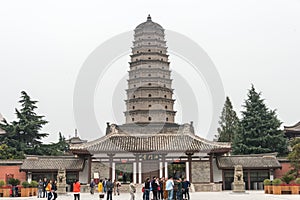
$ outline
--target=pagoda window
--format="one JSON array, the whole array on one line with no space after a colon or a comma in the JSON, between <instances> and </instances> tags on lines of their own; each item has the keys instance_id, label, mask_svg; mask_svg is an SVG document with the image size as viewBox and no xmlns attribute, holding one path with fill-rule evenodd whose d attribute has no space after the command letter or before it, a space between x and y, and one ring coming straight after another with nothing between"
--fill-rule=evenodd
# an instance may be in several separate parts
<instances>
[{"instance_id":1,"label":"pagoda window","mask_svg":"<svg viewBox=\"0 0 300 200\"><path fill-rule=\"evenodd\" d=\"M151 68L151 65L147 66L150 68Z\"/></svg>"},{"instance_id":2,"label":"pagoda window","mask_svg":"<svg viewBox=\"0 0 300 200\"><path fill-rule=\"evenodd\" d=\"M148 74L148 76L151 76L151 74Z\"/></svg>"},{"instance_id":3,"label":"pagoda window","mask_svg":"<svg viewBox=\"0 0 300 200\"><path fill-rule=\"evenodd\" d=\"M133 98L135 98L135 95L133 95Z\"/></svg>"},{"instance_id":4,"label":"pagoda window","mask_svg":"<svg viewBox=\"0 0 300 200\"><path fill-rule=\"evenodd\" d=\"M151 43L148 43L149 46Z\"/></svg>"},{"instance_id":5,"label":"pagoda window","mask_svg":"<svg viewBox=\"0 0 300 200\"><path fill-rule=\"evenodd\" d=\"M164 98L167 98L167 95L164 95Z\"/></svg>"},{"instance_id":6,"label":"pagoda window","mask_svg":"<svg viewBox=\"0 0 300 200\"><path fill-rule=\"evenodd\" d=\"M135 106L132 106L132 109L135 109Z\"/></svg>"},{"instance_id":7,"label":"pagoda window","mask_svg":"<svg viewBox=\"0 0 300 200\"><path fill-rule=\"evenodd\" d=\"M148 83L149 86L151 86L151 83Z\"/></svg>"},{"instance_id":8,"label":"pagoda window","mask_svg":"<svg viewBox=\"0 0 300 200\"><path fill-rule=\"evenodd\" d=\"M152 107L152 105L148 105L148 107Z\"/></svg>"},{"instance_id":9,"label":"pagoda window","mask_svg":"<svg viewBox=\"0 0 300 200\"><path fill-rule=\"evenodd\" d=\"M162 53L162 51L159 52Z\"/></svg>"},{"instance_id":10,"label":"pagoda window","mask_svg":"<svg viewBox=\"0 0 300 200\"><path fill-rule=\"evenodd\" d=\"M151 49L148 49L148 52L151 52Z\"/></svg>"},{"instance_id":11,"label":"pagoda window","mask_svg":"<svg viewBox=\"0 0 300 200\"><path fill-rule=\"evenodd\" d=\"M166 121L168 121L168 117L167 116Z\"/></svg>"},{"instance_id":12,"label":"pagoda window","mask_svg":"<svg viewBox=\"0 0 300 200\"><path fill-rule=\"evenodd\" d=\"M138 59L135 60L138 61Z\"/></svg>"},{"instance_id":13,"label":"pagoda window","mask_svg":"<svg viewBox=\"0 0 300 200\"><path fill-rule=\"evenodd\" d=\"M139 53L139 51L136 52Z\"/></svg>"},{"instance_id":14,"label":"pagoda window","mask_svg":"<svg viewBox=\"0 0 300 200\"><path fill-rule=\"evenodd\" d=\"M161 58L161 61L163 61L163 58Z\"/></svg>"},{"instance_id":15,"label":"pagoda window","mask_svg":"<svg viewBox=\"0 0 300 200\"><path fill-rule=\"evenodd\" d=\"M165 106L165 110L166 109L169 107Z\"/></svg>"},{"instance_id":16,"label":"pagoda window","mask_svg":"<svg viewBox=\"0 0 300 200\"><path fill-rule=\"evenodd\" d=\"M136 87L136 85L133 86Z\"/></svg>"},{"instance_id":17,"label":"pagoda window","mask_svg":"<svg viewBox=\"0 0 300 200\"><path fill-rule=\"evenodd\" d=\"M132 118L132 121L134 121L134 118Z\"/></svg>"},{"instance_id":18,"label":"pagoda window","mask_svg":"<svg viewBox=\"0 0 300 200\"><path fill-rule=\"evenodd\" d=\"M153 119L150 117L148 117L148 120L151 121Z\"/></svg>"},{"instance_id":19,"label":"pagoda window","mask_svg":"<svg viewBox=\"0 0 300 200\"><path fill-rule=\"evenodd\" d=\"M151 59L151 57L148 57L148 59Z\"/></svg>"},{"instance_id":20,"label":"pagoda window","mask_svg":"<svg viewBox=\"0 0 300 200\"><path fill-rule=\"evenodd\" d=\"M151 97L153 95L149 94L148 93L148 97Z\"/></svg>"}]
</instances>

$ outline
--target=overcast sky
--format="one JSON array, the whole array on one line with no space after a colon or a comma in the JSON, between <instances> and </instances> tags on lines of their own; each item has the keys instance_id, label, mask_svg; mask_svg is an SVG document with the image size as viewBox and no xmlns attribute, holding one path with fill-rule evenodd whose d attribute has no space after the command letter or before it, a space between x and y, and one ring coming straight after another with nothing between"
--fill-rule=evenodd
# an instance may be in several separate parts
<instances>
[{"instance_id":1,"label":"overcast sky","mask_svg":"<svg viewBox=\"0 0 300 200\"><path fill-rule=\"evenodd\" d=\"M300 0L228 0L192 1L160 0L144 1L140 0L128 1L78 1L74 0L66 1L44 1L36 0L0 1L0 89L1 93L0 106L0 113L10 121L15 119L14 108L18 107L18 101L22 90L26 90L32 98L39 101L37 113L44 115L49 122L43 130L51 134L45 141L56 141L59 130L67 137L73 134L76 127L73 110L73 93L77 76L83 64L89 55L101 44L115 35L132 30L139 24L145 21L149 12L154 21L160 24L166 29L183 34L198 43L213 61L221 77L226 95L231 98L235 110L239 113L248 90L252 82L265 99L268 106L272 109L277 109L278 116L284 125L292 125L300 120L300 95L299 91L300 81ZM205 119L212 115L205 109L200 111L199 127L197 131L200 135L208 130L210 121ZM104 128L106 121L124 123L112 115L99 109L94 111ZM129 66L127 62L130 57L126 56L116 61L114 65L119 65L125 73ZM79 131L79 135L83 138L92 139L102 136L97 134L91 137ZM171 66L180 63L180 59L170 55ZM121 97L120 104L125 104ZM102 95L98 92L95 97Z\"/></svg>"}]
</instances>

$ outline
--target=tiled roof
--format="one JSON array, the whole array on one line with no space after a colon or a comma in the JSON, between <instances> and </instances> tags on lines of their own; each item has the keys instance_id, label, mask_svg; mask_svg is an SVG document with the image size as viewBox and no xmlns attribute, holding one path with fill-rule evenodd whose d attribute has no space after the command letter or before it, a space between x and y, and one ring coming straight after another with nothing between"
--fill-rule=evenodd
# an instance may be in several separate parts
<instances>
[{"instance_id":1,"label":"tiled roof","mask_svg":"<svg viewBox=\"0 0 300 200\"><path fill-rule=\"evenodd\" d=\"M62 168L62 169L79 171L83 169L84 164L84 160L79 158L75 158L74 156L27 156L20 168L20 170L27 171L44 170L57 171L57 170Z\"/></svg>"},{"instance_id":2,"label":"tiled roof","mask_svg":"<svg viewBox=\"0 0 300 200\"><path fill-rule=\"evenodd\" d=\"M98 152L123 152L121 151L130 152L151 152L155 151L164 152L209 152L214 150L221 149L229 151L231 147L229 143L222 143L209 141L202 138L192 133L188 126L185 125L185 127L177 127L177 133L172 126L172 131L163 131L156 133L151 132L151 133L146 134L145 127L144 130L140 130L142 134L137 133L131 134L127 132L120 130L118 132L110 133L107 135L98 139L84 144L71 146L71 150L75 151L86 150L93 154ZM130 130L128 126L126 130Z\"/></svg>"},{"instance_id":3,"label":"tiled roof","mask_svg":"<svg viewBox=\"0 0 300 200\"><path fill-rule=\"evenodd\" d=\"M244 169L251 168L251 169L256 168L260 169L281 168L281 166L275 155L263 155L259 154L257 155L243 155L229 156L225 156L217 157L217 165L222 169L234 169L235 164L236 165L242 165Z\"/></svg>"},{"instance_id":4,"label":"tiled roof","mask_svg":"<svg viewBox=\"0 0 300 200\"><path fill-rule=\"evenodd\" d=\"M285 132L290 131L300 132L300 122L296 123L295 125L291 126L284 126L284 131L287 131Z\"/></svg>"}]
</instances>

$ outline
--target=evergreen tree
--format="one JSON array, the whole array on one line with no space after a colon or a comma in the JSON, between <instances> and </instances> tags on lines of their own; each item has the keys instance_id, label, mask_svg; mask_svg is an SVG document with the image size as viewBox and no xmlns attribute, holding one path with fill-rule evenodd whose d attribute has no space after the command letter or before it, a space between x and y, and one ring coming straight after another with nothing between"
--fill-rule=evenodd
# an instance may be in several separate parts
<instances>
[{"instance_id":1,"label":"evergreen tree","mask_svg":"<svg viewBox=\"0 0 300 200\"><path fill-rule=\"evenodd\" d=\"M14 122L9 123L5 120L2 122L0 122L0 128L4 130L7 133L0 137L2 144L6 144L7 146L15 148L18 152L22 152L26 154L34 154L38 153L38 149L41 147L42 143L40 140L48 135L47 133L40 133L42 127L48 122L42 118L45 116L40 116L35 113L36 105L37 101L32 100L25 91L21 91L21 100L18 102L22 105L20 110L16 109L17 121L12 121ZM24 157L23 155L19 157Z\"/></svg>"},{"instance_id":2,"label":"evergreen tree","mask_svg":"<svg viewBox=\"0 0 300 200\"><path fill-rule=\"evenodd\" d=\"M232 148L234 154L253 154L264 153L277 152L282 155L287 154L287 140L284 136L283 132L280 128L281 123L278 119L275 110L271 110L267 108L265 104L263 99L261 99L261 93L257 93L253 85L252 86L247 96L248 97L245 101L245 106L244 104L245 111L242 111L242 118L240 121L234 140Z\"/></svg>"},{"instance_id":3,"label":"evergreen tree","mask_svg":"<svg viewBox=\"0 0 300 200\"><path fill-rule=\"evenodd\" d=\"M291 142L292 146L292 151L289 153L288 158L290 160L291 164L294 169L295 170L292 170L296 172L296 176L299 176L300 166L300 139L298 138L296 139Z\"/></svg>"},{"instance_id":4,"label":"evergreen tree","mask_svg":"<svg viewBox=\"0 0 300 200\"><path fill-rule=\"evenodd\" d=\"M225 103L221 114L219 123L220 127L217 129L218 133L218 135L216 136L219 142L232 142L234 137L234 134L237 128L238 124L238 118L236 113L233 109L233 107L229 97L226 97Z\"/></svg>"}]
</instances>

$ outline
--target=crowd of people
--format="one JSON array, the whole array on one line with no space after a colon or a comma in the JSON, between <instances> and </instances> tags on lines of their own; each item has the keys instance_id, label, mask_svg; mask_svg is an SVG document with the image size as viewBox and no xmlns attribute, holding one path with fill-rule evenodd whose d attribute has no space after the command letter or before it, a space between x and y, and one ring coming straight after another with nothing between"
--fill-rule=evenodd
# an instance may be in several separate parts
<instances>
[{"instance_id":1,"label":"crowd of people","mask_svg":"<svg viewBox=\"0 0 300 200\"><path fill-rule=\"evenodd\" d=\"M143 191L143 200L153 200L181 200L185 199L189 200L190 199L189 190L190 186L190 182L186 179L182 180L181 178L174 180L173 177L169 177L169 179L163 177L161 178L153 177L153 179L147 178L144 183L142 191Z\"/></svg>"},{"instance_id":2,"label":"crowd of people","mask_svg":"<svg viewBox=\"0 0 300 200\"><path fill-rule=\"evenodd\" d=\"M38 183L38 190L37 197L40 198L47 198L47 200L55 200L57 197L57 192L56 194L57 188L57 184L56 180L47 180L47 178L44 178L44 180L40 179Z\"/></svg>"},{"instance_id":3,"label":"crowd of people","mask_svg":"<svg viewBox=\"0 0 300 200\"><path fill-rule=\"evenodd\" d=\"M190 200L189 190L191 183L186 179L182 180L181 178L175 179L172 177L166 178L162 177L162 178L153 177L153 179L147 178L143 184L142 190L143 196L142 195L143 200ZM112 182L111 179L105 179L100 181L96 184L93 179L90 184L90 194L94 194L96 187L99 194L100 199L104 199L104 195L106 194L106 200L112 200L113 195L120 195L120 191L121 183L116 180ZM135 200L136 186L133 182L131 182L128 189L130 194L130 200Z\"/></svg>"}]
</instances>

